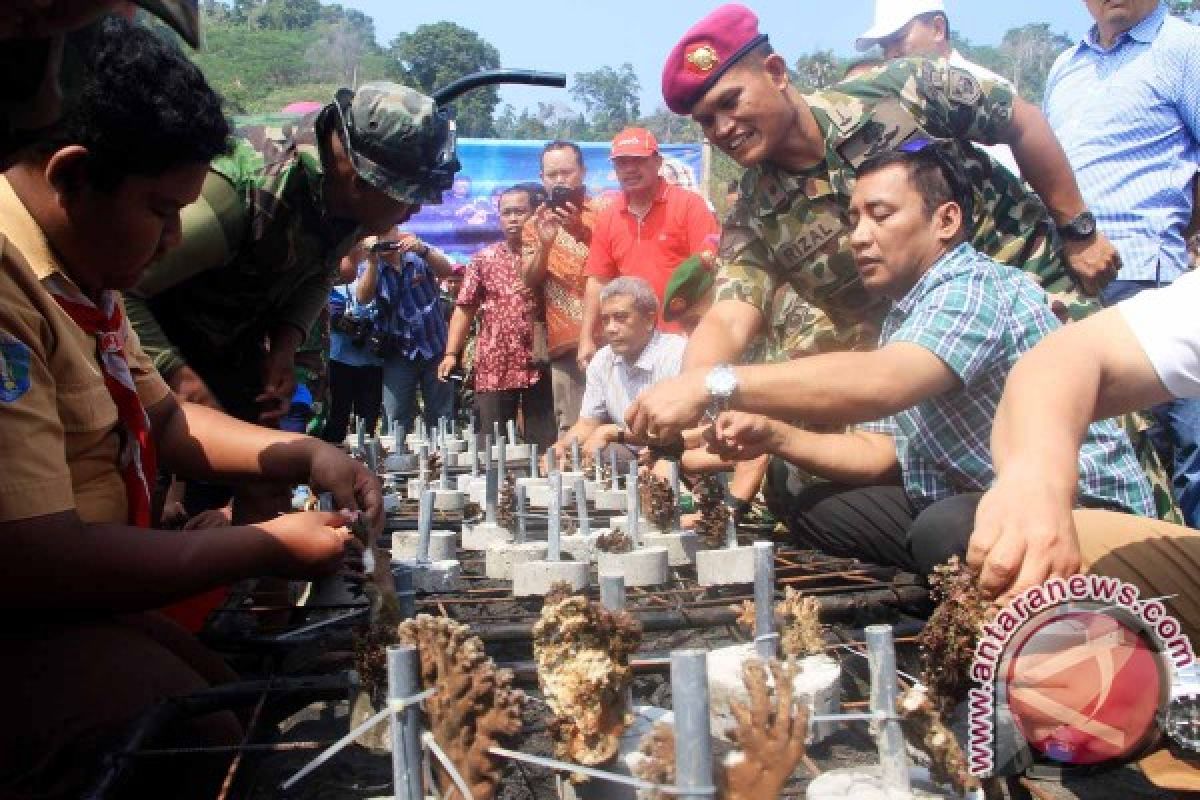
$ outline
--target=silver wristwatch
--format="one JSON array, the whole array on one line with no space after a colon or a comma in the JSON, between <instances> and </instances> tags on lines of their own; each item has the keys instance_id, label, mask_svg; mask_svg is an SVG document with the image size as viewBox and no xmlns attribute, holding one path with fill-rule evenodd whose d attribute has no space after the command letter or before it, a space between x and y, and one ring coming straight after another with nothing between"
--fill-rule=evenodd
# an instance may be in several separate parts
<instances>
[{"instance_id":1,"label":"silver wristwatch","mask_svg":"<svg viewBox=\"0 0 1200 800\"><path fill-rule=\"evenodd\" d=\"M737 377L732 367L726 363L714 367L709 371L705 379L705 386L709 397L708 416L713 419L721 412L729 409L732 397L737 388Z\"/></svg>"}]
</instances>

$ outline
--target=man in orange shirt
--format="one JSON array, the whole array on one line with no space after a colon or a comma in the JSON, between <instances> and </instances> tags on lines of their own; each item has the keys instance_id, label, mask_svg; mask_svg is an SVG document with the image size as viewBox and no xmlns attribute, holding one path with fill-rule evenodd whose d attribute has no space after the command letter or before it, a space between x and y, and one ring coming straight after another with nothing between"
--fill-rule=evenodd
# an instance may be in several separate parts
<instances>
[{"instance_id":1,"label":"man in orange shirt","mask_svg":"<svg viewBox=\"0 0 1200 800\"><path fill-rule=\"evenodd\" d=\"M644 128L627 128L614 138L610 156L622 193L597 217L586 267L587 281L578 356L581 367L585 367L599 347L595 334L600 292L604 285L616 277L628 275L642 278L648 282L661 302L674 269L686 257L715 247L715 237L719 231L718 221L703 198L694 192L669 183L660 176L662 161L655 136ZM670 332L680 332L675 324L664 324L663 329Z\"/></svg>"},{"instance_id":2,"label":"man in orange shirt","mask_svg":"<svg viewBox=\"0 0 1200 800\"><path fill-rule=\"evenodd\" d=\"M542 293L545 307L546 347L550 365L556 428L560 432L569 429L578 419L584 388L584 374L576 359L584 310L585 271L592 234L601 206L598 200L587 196L584 181L586 174L582 152L573 142L557 140L544 145L541 160L541 177L549 199L538 208L523 230L521 276L527 286ZM535 340L535 358L539 348Z\"/></svg>"}]
</instances>

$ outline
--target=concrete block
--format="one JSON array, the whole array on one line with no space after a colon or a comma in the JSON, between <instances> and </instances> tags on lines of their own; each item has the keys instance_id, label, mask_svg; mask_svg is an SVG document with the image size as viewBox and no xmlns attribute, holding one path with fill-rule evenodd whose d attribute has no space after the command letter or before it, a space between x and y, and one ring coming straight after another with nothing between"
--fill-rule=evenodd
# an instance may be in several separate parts
<instances>
[{"instance_id":1,"label":"concrete block","mask_svg":"<svg viewBox=\"0 0 1200 800\"><path fill-rule=\"evenodd\" d=\"M595 554L595 544L598 534L594 532L587 536L578 534L560 536L560 546L562 553L570 555L572 559L586 563L593 561Z\"/></svg>"},{"instance_id":2,"label":"concrete block","mask_svg":"<svg viewBox=\"0 0 1200 800\"><path fill-rule=\"evenodd\" d=\"M895 800L899 795L884 788L880 769L877 765L836 769L823 772L809 783L806 794L807 800ZM928 770L918 767L910 767L909 772L912 793L903 796L905 800L930 800L957 797L950 789L937 786L930 780Z\"/></svg>"},{"instance_id":3,"label":"concrete block","mask_svg":"<svg viewBox=\"0 0 1200 800\"><path fill-rule=\"evenodd\" d=\"M515 564L513 568L513 592L516 597L544 596L556 582L566 582L575 590L584 589L588 584L588 563L579 561L539 561Z\"/></svg>"},{"instance_id":4,"label":"concrete block","mask_svg":"<svg viewBox=\"0 0 1200 800\"><path fill-rule=\"evenodd\" d=\"M727 732L737 723L729 708L733 701L747 706L750 700L743 681L743 668L748 661L757 660L758 656L753 642L710 650L707 656L711 726L714 736L727 739ZM837 661L825 655L817 655L798 660L800 669L793 682L794 695L810 706L814 715L837 713L840 708L840 684L841 668ZM834 722L814 723L812 741L819 742L834 732ZM773 679L768 672L768 682Z\"/></svg>"},{"instance_id":5,"label":"concrete block","mask_svg":"<svg viewBox=\"0 0 1200 800\"><path fill-rule=\"evenodd\" d=\"M393 560L393 564L403 563L412 569L414 589L421 592L432 593L445 593L457 591L461 588L461 566L459 561L455 560L431 561L418 561L414 559Z\"/></svg>"},{"instance_id":6,"label":"concrete block","mask_svg":"<svg viewBox=\"0 0 1200 800\"><path fill-rule=\"evenodd\" d=\"M383 467L386 471L399 472L413 471L419 468L419 459L416 454L408 453L401 454L393 454L386 457L383 463Z\"/></svg>"},{"instance_id":7,"label":"concrete block","mask_svg":"<svg viewBox=\"0 0 1200 800\"><path fill-rule=\"evenodd\" d=\"M469 473L456 476L455 481L458 491L470 494L472 487L477 483L482 487L486 488L486 479L482 476L472 477Z\"/></svg>"},{"instance_id":8,"label":"concrete block","mask_svg":"<svg viewBox=\"0 0 1200 800\"><path fill-rule=\"evenodd\" d=\"M404 500L396 493L390 492L383 495L383 509L385 514L393 514L399 511Z\"/></svg>"},{"instance_id":9,"label":"concrete block","mask_svg":"<svg viewBox=\"0 0 1200 800\"><path fill-rule=\"evenodd\" d=\"M506 456L506 464L516 461L521 461L528 462L530 454L530 446L527 444L515 444L508 443L505 448ZM491 458L494 460L499 458L499 449L497 445L492 446Z\"/></svg>"},{"instance_id":10,"label":"concrete block","mask_svg":"<svg viewBox=\"0 0 1200 800\"><path fill-rule=\"evenodd\" d=\"M432 488L432 482L424 481L419 478L411 478L406 482L407 492L407 498L419 501L422 494L427 488Z\"/></svg>"},{"instance_id":11,"label":"concrete block","mask_svg":"<svg viewBox=\"0 0 1200 800\"><path fill-rule=\"evenodd\" d=\"M549 507L550 493L550 487L548 482L544 485L532 485L527 488L527 498L530 508L545 509ZM561 488L560 497L562 507L566 510L574 501L574 490L569 486L564 484Z\"/></svg>"},{"instance_id":12,"label":"concrete block","mask_svg":"<svg viewBox=\"0 0 1200 800\"><path fill-rule=\"evenodd\" d=\"M702 550L696 553L696 564L698 583L702 586L720 586L742 584L753 584L755 576L755 552L751 545L713 550Z\"/></svg>"},{"instance_id":13,"label":"concrete block","mask_svg":"<svg viewBox=\"0 0 1200 800\"><path fill-rule=\"evenodd\" d=\"M623 511L627 510L628 496L627 492L623 490L597 489L594 494L593 500L597 511Z\"/></svg>"},{"instance_id":14,"label":"concrete block","mask_svg":"<svg viewBox=\"0 0 1200 800\"><path fill-rule=\"evenodd\" d=\"M673 567L685 566L694 564L700 543L697 535L691 531L677 531L666 533L651 532L642 534L642 542L645 547L662 547L667 550L669 565Z\"/></svg>"},{"instance_id":15,"label":"concrete block","mask_svg":"<svg viewBox=\"0 0 1200 800\"><path fill-rule=\"evenodd\" d=\"M527 562L545 560L548 548L544 542L527 542L522 544L508 543L494 544L485 551L485 572L487 579L512 581L515 565Z\"/></svg>"},{"instance_id":16,"label":"concrete block","mask_svg":"<svg viewBox=\"0 0 1200 800\"><path fill-rule=\"evenodd\" d=\"M442 452L444 456L448 454L460 454L467 451L467 443L465 440L456 438L449 438L444 443Z\"/></svg>"},{"instance_id":17,"label":"concrete block","mask_svg":"<svg viewBox=\"0 0 1200 800\"><path fill-rule=\"evenodd\" d=\"M434 509L438 511L455 512L461 512L465 506L467 501L467 494L453 489L439 488L434 493Z\"/></svg>"},{"instance_id":18,"label":"concrete block","mask_svg":"<svg viewBox=\"0 0 1200 800\"><path fill-rule=\"evenodd\" d=\"M632 720L619 739L617 758L605 769L621 775L632 776L634 767L645 758L638 751L643 738L648 735L659 721L672 727L674 721L673 712L653 706L635 706L631 714ZM636 800L638 793L633 787L608 781L591 780L577 785L564 782L563 800Z\"/></svg>"},{"instance_id":19,"label":"concrete block","mask_svg":"<svg viewBox=\"0 0 1200 800\"><path fill-rule=\"evenodd\" d=\"M494 545L512 543L514 534L498 524L494 525L483 522L473 526L464 526L462 531L461 548L466 551L485 551Z\"/></svg>"},{"instance_id":20,"label":"concrete block","mask_svg":"<svg viewBox=\"0 0 1200 800\"><path fill-rule=\"evenodd\" d=\"M625 514L612 517L609 523L611 529L628 533L628 518ZM644 516L639 518L639 532L644 535L648 533L663 533Z\"/></svg>"},{"instance_id":21,"label":"concrete block","mask_svg":"<svg viewBox=\"0 0 1200 800\"><path fill-rule=\"evenodd\" d=\"M378 440L380 444L386 451L391 452L395 450L395 436L390 434L378 436Z\"/></svg>"},{"instance_id":22,"label":"concrete block","mask_svg":"<svg viewBox=\"0 0 1200 800\"><path fill-rule=\"evenodd\" d=\"M667 550L661 547L649 548L643 547L628 553L597 553L597 569L600 574L621 574L624 578L626 587L639 587L660 585L668 582L669 576Z\"/></svg>"},{"instance_id":23,"label":"concrete block","mask_svg":"<svg viewBox=\"0 0 1200 800\"><path fill-rule=\"evenodd\" d=\"M428 558L432 561L454 560L457 554L458 535L455 531L441 530L433 530L430 535ZM411 560L416 558L419 539L419 533L413 531L397 532L392 534L391 554L393 560Z\"/></svg>"}]
</instances>

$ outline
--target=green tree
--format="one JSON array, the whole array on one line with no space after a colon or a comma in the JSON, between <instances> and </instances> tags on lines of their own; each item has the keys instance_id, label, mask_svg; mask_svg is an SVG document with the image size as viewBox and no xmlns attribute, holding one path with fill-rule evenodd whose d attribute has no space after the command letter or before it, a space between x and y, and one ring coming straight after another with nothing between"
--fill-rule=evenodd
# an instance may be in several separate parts
<instances>
[{"instance_id":1,"label":"green tree","mask_svg":"<svg viewBox=\"0 0 1200 800\"><path fill-rule=\"evenodd\" d=\"M1036 103L1041 103L1049 70L1058 56L1072 44L1072 40L1064 34L1052 32L1048 23L1037 23L1010 30L1004 35L1000 48L1008 63L1007 75L1023 96Z\"/></svg>"},{"instance_id":2,"label":"green tree","mask_svg":"<svg viewBox=\"0 0 1200 800\"><path fill-rule=\"evenodd\" d=\"M1191 18L1193 14L1200 10L1200 0L1168 0L1168 7L1171 13L1187 18Z\"/></svg>"},{"instance_id":3,"label":"green tree","mask_svg":"<svg viewBox=\"0 0 1200 800\"><path fill-rule=\"evenodd\" d=\"M836 57L832 50L819 50L801 57L795 63L795 74L798 88L802 91L807 92L815 91L827 88L840 80L845 70L845 65L842 60Z\"/></svg>"},{"instance_id":4,"label":"green tree","mask_svg":"<svg viewBox=\"0 0 1200 800\"><path fill-rule=\"evenodd\" d=\"M673 142L677 143L698 142L703 141L703 134L699 125L692 120L690 116L684 116L675 114L664 107L660 107L652 114L637 120L636 124L652 132L661 143Z\"/></svg>"},{"instance_id":5,"label":"green tree","mask_svg":"<svg viewBox=\"0 0 1200 800\"><path fill-rule=\"evenodd\" d=\"M321 7L320 0L267 0L262 6L257 15L256 22L259 27L277 30L301 30L311 28L320 17Z\"/></svg>"},{"instance_id":6,"label":"green tree","mask_svg":"<svg viewBox=\"0 0 1200 800\"><path fill-rule=\"evenodd\" d=\"M497 49L474 32L448 21L418 26L413 32L400 34L392 42L388 51L393 60L392 67L393 77L398 81L428 94L468 74L501 66ZM499 102L498 91L493 87L474 90L455 101L459 134L463 136L488 137L494 134L493 113Z\"/></svg>"},{"instance_id":7,"label":"green tree","mask_svg":"<svg viewBox=\"0 0 1200 800\"><path fill-rule=\"evenodd\" d=\"M570 91L573 98L584 106L586 112L585 117L592 136L598 139L609 138L638 119L640 115L639 98L640 84L631 64L626 63L617 69L607 66L590 72L576 73Z\"/></svg>"}]
</instances>

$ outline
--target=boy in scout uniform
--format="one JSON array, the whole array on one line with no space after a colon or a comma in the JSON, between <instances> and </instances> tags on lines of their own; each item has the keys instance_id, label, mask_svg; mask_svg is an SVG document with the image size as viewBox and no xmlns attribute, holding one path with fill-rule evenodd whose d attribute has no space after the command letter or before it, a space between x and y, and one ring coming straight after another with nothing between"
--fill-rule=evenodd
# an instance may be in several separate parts
<instances>
[{"instance_id":1,"label":"boy in scout uniform","mask_svg":"<svg viewBox=\"0 0 1200 800\"><path fill-rule=\"evenodd\" d=\"M189 598L241 579L264 575L307 579L338 570L352 541L343 512L287 515L261 524L181 533L149 529L151 492L158 462L191 477L308 482L333 492L342 508L361 509L378 530L382 500L370 473L335 448L307 437L252 426L192 403L178 402L158 375L125 317L119 291L133 285L150 261L179 243L179 211L198 197L211 159L226 150L228 131L218 99L188 60L152 33L113 18L96 31L77 102L0 180L0 453L0 539L11 567L0 587L7 636L0 676L10 695L0 732L0 796L77 797L88 782L109 739L153 703L232 678L228 667L157 609L195 611ZM215 714L193 720L177 733L190 744L228 743L240 734L231 714ZM175 770L171 786L179 792L212 790L204 781Z\"/></svg>"},{"instance_id":2,"label":"boy in scout uniform","mask_svg":"<svg viewBox=\"0 0 1200 800\"><path fill-rule=\"evenodd\" d=\"M1084 316L1099 306L1091 295L1114 276L1120 260L1087 211L1066 158L1041 113L1004 86L983 81L942 61L903 59L824 91L804 96L790 84L785 61L772 51L751 10L732 4L719 8L690 29L669 55L663 73L663 96L672 112L691 115L712 142L745 168L739 202L723 227L715 302L693 335L685 360L685 368L734 362L765 324L773 291L783 282L792 284L800 298L826 313L837 334L826 349L872 347L887 304L866 292L858 278L849 243L848 204L858 166L877 153L934 140L951 140L971 179L974 197L971 242L980 252L1029 272L1047 291L1060 318ZM695 421L682 412L704 394L703 376L680 394L680 381L646 392L632 412L649 411L639 425L669 430ZM1010 144L1037 196L970 142Z\"/></svg>"}]
</instances>

